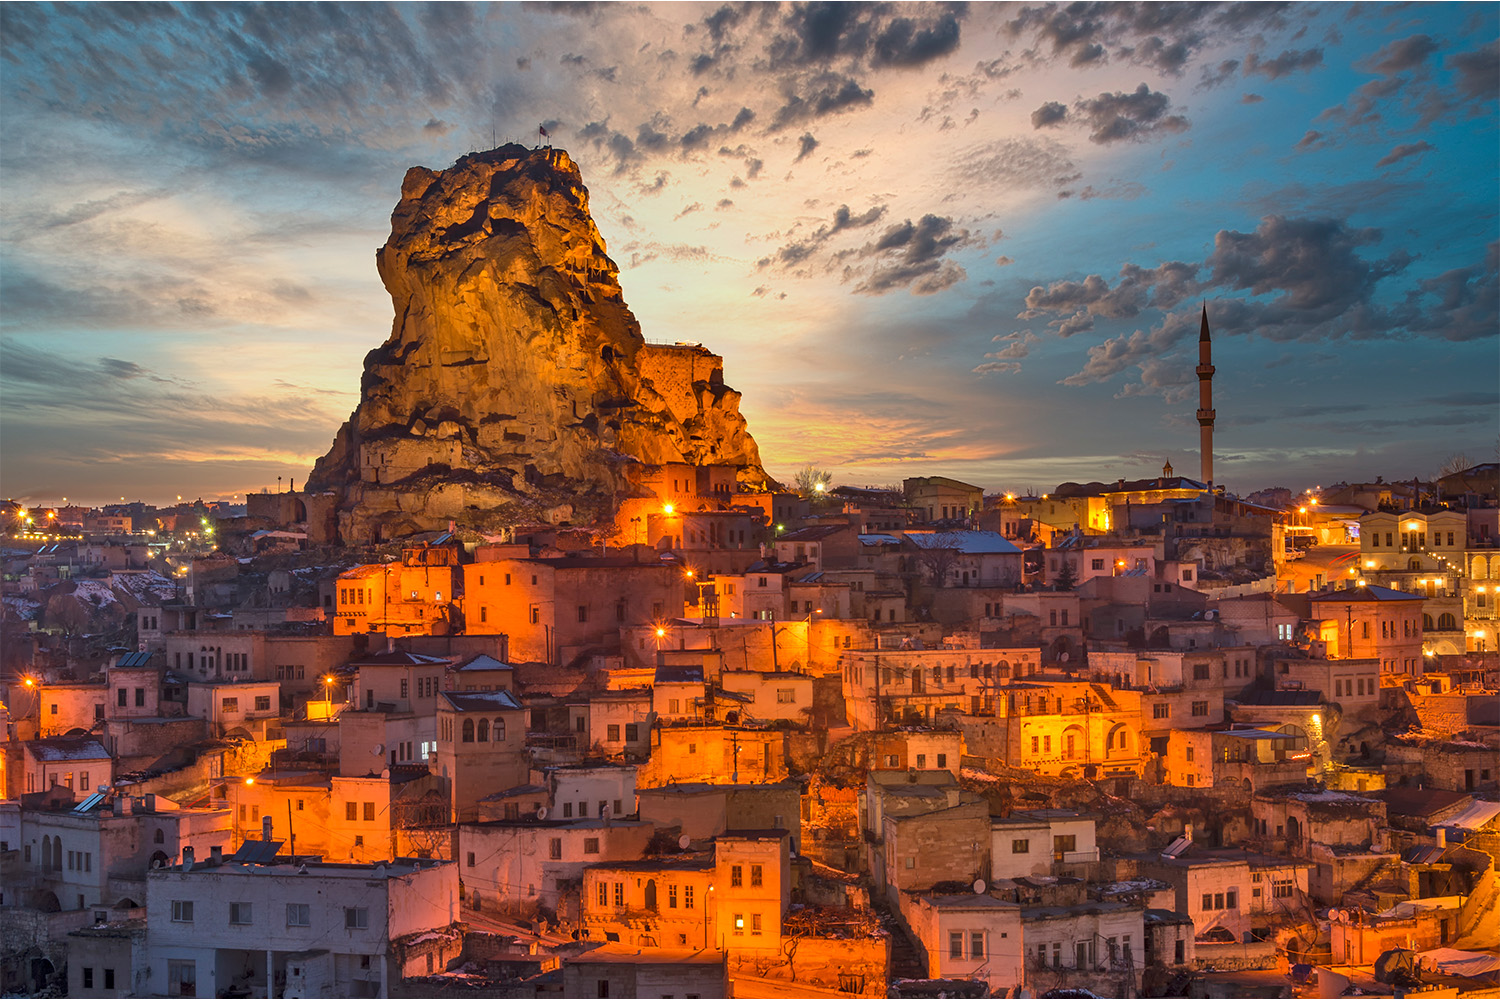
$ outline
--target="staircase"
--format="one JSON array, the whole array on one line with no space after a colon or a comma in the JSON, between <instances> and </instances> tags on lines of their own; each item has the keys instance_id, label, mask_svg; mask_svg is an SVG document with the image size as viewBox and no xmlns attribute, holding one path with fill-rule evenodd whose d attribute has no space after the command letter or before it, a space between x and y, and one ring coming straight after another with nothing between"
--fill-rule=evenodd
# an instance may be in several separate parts
<instances>
[{"instance_id":1,"label":"staircase","mask_svg":"<svg viewBox=\"0 0 1500 1000\"><path fill-rule=\"evenodd\" d=\"M1094 693L1105 707L1105 711L1118 711L1119 707L1109 693L1109 689L1099 684L1091 683L1090 687Z\"/></svg>"},{"instance_id":2,"label":"staircase","mask_svg":"<svg viewBox=\"0 0 1500 1000\"><path fill-rule=\"evenodd\" d=\"M893 923L889 926L890 940L890 964L889 979L893 981L904 979L925 979L929 977L926 963L918 949L905 930L897 924Z\"/></svg>"}]
</instances>

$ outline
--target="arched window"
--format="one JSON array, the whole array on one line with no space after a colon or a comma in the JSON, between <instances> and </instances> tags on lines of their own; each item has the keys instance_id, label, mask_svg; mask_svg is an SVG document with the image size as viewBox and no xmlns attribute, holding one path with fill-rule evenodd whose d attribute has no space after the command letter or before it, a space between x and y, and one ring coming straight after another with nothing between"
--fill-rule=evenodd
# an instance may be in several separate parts
<instances>
[{"instance_id":1,"label":"arched window","mask_svg":"<svg viewBox=\"0 0 1500 1000\"><path fill-rule=\"evenodd\" d=\"M1423 569L1421 559L1413 556L1408 563L1408 567L1409 571L1419 572Z\"/></svg>"},{"instance_id":2,"label":"arched window","mask_svg":"<svg viewBox=\"0 0 1500 1000\"><path fill-rule=\"evenodd\" d=\"M485 719L480 719L478 723L478 742L489 742L489 722Z\"/></svg>"},{"instance_id":3,"label":"arched window","mask_svg":"<svg viewBox=\"0 0 1500 1000\"><path fill-rule=\"evenodd\" d=\"M1424 630L1429 631L1433 630L1434 626L1432 616L1429 614L1423 613L1423 624Z\"/></svg>"},{"instance_id":4,"label":"arched window","mask_svg":"<svg viewBox=\"0 0 1500 1000\"><path fill-rule=\"evenodd\" d=\"M153 842L157 844L163 844L165 840L164 832L161 828L154 831Z\"/></svg>"},{"instance_id":5,"label":"arched window","mask_svg":"<svg viewBox=\"0 0 1500 1000\"><path fill-rule=\"evenodd\" d=\"M504 718L496 718L493 723L493 742L504 742L506 738L506 728Z\"/></svg>"},{"instance_id":6,"label":"arched window","mask_svg":"<svg viewBox=\"0 0 1500 1000\"><path fill-rule=\"evenodd\" d=\"M474 719L464 719L462 727L462 742L467 743L471 743L475 741L474 724Z\"/></svg>"},{"instance_id":7,"label":"arched window","mask_svg":"<svg viewBox=\"0 0 1500 1000\"><path fill-rule=\"evenodd\" d=\"M1443 631L1451 631L1457 628L1456 620L1454 615L1450 613L1443 613L1438 619L1438 630Z\"/></svg>"}]
</instances>

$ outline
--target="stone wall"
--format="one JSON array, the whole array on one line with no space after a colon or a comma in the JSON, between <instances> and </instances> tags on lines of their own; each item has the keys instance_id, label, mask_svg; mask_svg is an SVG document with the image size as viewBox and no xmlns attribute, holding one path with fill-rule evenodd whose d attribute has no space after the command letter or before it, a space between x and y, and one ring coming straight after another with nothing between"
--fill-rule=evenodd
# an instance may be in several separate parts
<instances>
[{"instance_id":1,"label":"stone wall","mask_svg":"<svg viewBox=\"0 0 1500 1000\"><path fill-rule=\"evenodd\" d=\"M657 393L663 398L672 414L681 422L699 414L700 407L695 383L722 384L722 358L699 345L673 344L645 344L637 351L636 360L641 376L650 379Z\"/></svg>"}]
</instances>

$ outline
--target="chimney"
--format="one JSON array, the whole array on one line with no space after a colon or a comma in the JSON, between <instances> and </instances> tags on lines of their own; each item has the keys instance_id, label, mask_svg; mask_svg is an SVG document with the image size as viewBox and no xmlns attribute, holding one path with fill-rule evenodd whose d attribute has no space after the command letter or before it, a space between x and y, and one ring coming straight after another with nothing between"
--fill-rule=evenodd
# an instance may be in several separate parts
<instances>
[{"instance_id":1,"label":"chimney","mask_svg":"<svg viewBox=\"0 0 1500 1000\"><path fill-rule=\"evenodd\" d=\"M1446 828L1441 826L1435 827L1436 845L1439 848L1446 848L1447 844Z\"/></svg>"},{"instance_id":2,"label":"chimney","mask_svg":"<svg viewBox=\"0 0 1500 1000\"><path fill-rule=\"evenodd\" d=\"M1189 843L1193 843L1193 827L1191 823L1185 825L1183 835L1184 839Z\"/></svg>"},{"instance_id":3,"label":"chimney","mask_svg":"<svg viewBox=\"0 0 1500 1000\"><path fill-rule=\"evenodd\" d=\"M182 849L182 868L184 872L192 871L194 865L195 857L194 847L187 846Z\"/></svg>"},{"instance_id":4,"label":"chimney","mask_svg":"<svg viewBox=\"0 0 1500 1000\"><path fill-rule=\"evenodd\" d=\"M273 832L273 822L270 815L266 815L262 817L262 841L271 841Z\"/></svg>"},{"instance_id":5,"label":"chimney","mask_svg":"<svg viewBox=\"0 0 1500 1000\"><path fill-rule=\"evenodd\" d=\"M221 845L213 845L211 848L211 860L215 865L222 863L223 857L223 850Z\"/></svg>"}]
</instances>

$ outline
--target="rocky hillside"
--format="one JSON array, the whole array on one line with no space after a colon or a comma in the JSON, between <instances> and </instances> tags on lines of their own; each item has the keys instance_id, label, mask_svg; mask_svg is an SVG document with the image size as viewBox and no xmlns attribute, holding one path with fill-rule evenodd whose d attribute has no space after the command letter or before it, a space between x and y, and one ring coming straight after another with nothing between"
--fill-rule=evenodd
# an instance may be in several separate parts
<instances>
[{"instance_id":1,"label":"rocky hillside","mask_svg":"<svg viewBox=\"0 0 1500 1000\"><path fill-rule=\"evenodd\" d=\"M630 494L631 466L673 462L739 466L744 482L764 480L757 448L738 409L739 394L723 384L718 359L700 348L685 351L681 367L666 359L675 384L670 391L642 372L643 353L650 354L657 380L663 380L662 347L648 347L623 297L617 270L593 221L578 166L560 149L533 150L514 144L464 157L444 172L416 166L406 173L389 240L377 255L378 270L395 306L392 333L365 361L360 403L311 474L306 491L337 493L340 534L346 543L369 542L445 526L450 517L481 531L543 516L578 523L609 518L615 497Z\"/></svg>"}]
</instances>

